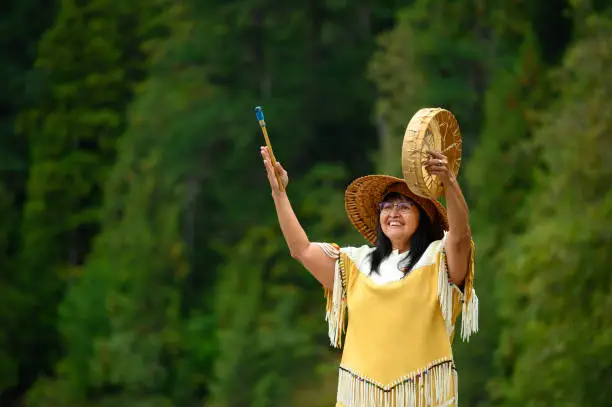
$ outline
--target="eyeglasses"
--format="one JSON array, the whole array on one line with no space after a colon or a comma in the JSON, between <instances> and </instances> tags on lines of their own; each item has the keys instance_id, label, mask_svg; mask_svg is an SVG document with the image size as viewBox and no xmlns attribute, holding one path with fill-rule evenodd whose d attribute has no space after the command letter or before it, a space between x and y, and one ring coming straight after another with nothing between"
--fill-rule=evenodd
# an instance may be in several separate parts
<instances>
[{"instance_id":1,"label":"eyeglasses","mask_svg":"<svg viewBox=\"0 0 612 407\"><path fill-rule=\"evenodd\" d=\"M399 202L395 203L391 202L381 202L379 205L380 211L386 213L391 212L394 207L397 207L398 211L403 214L409 213L416 204L413 202Z\"/></svg>"}]
</instances>

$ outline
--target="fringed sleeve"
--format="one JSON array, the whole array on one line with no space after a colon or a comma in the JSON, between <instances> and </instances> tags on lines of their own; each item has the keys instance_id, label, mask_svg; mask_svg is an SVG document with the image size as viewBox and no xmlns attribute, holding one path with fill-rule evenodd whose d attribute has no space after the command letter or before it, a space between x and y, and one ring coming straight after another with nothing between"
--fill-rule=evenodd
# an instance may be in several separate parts
<instances>
[{"instance_id":1,"label":"fringed sleeve","mask_svg":"<svg viewBox=\"0 0 612 407\"><path fill-rule=\"evenodd\" d=\"M473 285L474 279L474 244L472 240L471 247L468 270L464 283L463 289L461 289L454 284L451 279L448 270L444 238L441 243L440 248L438 279L438 295L442 313L446 324L447 332L451 340L454 335L456 318L461 314L461 339L469 343L470 336L478 331L478 299Z\"/></svg>"},{"instance_id":2,"label":"fringed sleeve","mask_svg":"<svg viewBox=\"0 0 612 407\"><path fill-rule=\"evenodd\" d=\"M341 255L339 246L335 244L325 243L315 243L330 257L336 260L333 285L332 289L324 287L324 295L326 299L326 312L325 319L328 324L328 334L331 346L339 349L342 345L342 336L344 332L346 319L346 297L347 293L346 286L346 277L344 263L345 256Z\"/></svg>"}]
</instances>

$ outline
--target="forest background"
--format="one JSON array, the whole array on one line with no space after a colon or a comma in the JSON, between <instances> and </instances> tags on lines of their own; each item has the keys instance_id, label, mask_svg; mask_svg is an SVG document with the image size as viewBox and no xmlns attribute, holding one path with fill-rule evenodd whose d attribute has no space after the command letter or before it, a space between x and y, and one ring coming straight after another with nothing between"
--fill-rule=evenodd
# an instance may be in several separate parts
<instances>
[{"instance_id":1,"label":"forest background","mask_svg":"<svg viewBox=\"0 0 612 407\"><path fill-rule=\"evenodd\" d=\"M480 298L480 333L467 344L455 340L461 405L473 407L608 406L612 403L612 50L612 5L606 0L360 0L291 0L130 0L6 0L0 22L3 84L0 94L0 405L36 407L210 407L331 406L334 400L339 353L328 346L321 287L289 254L278 226L259 150L263 139L252 108L263 105L275 153L290 173L289 196L311 239L357 246L365 242L350 226L343 207L343 190L353 178L372 173L401 174L399 148L408 119L421 107L442 106L454 112L460 123L464 145L460 180L470 206L476 250L476 288Z\"/></svg>"}]
</instances>

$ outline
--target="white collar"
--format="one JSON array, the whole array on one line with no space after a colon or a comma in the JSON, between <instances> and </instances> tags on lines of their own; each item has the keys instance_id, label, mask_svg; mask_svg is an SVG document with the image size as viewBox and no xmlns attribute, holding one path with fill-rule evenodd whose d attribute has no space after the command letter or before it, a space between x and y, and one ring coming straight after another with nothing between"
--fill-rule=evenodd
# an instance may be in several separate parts
<instances>
[{"instance_id":1,"label":"white collar","mask_svg":"<svg viewBox=\"0 0 612 407\"><path fill-rule=\"evenodd\" d=\"M407 255L409 255L409 251L406 251L402 253L401 254L397 248L390 253L388 257L383 260L383 264L389 262L395 266L396 268L400 261L401 261L406 258Z\"/></svg>"}]
</instances>

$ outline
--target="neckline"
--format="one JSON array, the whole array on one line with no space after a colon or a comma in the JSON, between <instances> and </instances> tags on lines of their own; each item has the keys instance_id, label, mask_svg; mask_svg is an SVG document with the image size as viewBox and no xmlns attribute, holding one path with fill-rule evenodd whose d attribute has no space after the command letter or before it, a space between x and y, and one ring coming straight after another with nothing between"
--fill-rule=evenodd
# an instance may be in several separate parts
<instances>
[{"instance_id":1,"label":"neckline","mask_svg":"<svg viewBox=\"0 0 612 407\"><path fill-rule=\"evenodd\" d=\"M401 253L397 250L393 250L386 258L381 261L381 265L386 262L393 263L394 267L399 267L401 263L405 263L404 266L409 262L410 256L410 251L406 251L402 253Z\"/></svg>"},{"instance_id":2,"label":"neckline","mask_svg":"<svg viewBox=\"0 0 612 407\"><path fill-rule=\"evenodd\" d=\"M398 280L391 281L381 284L374 282L372 278L368 275L358 270L359 277L363 277L372 287L377 288L384 288L396 285L402 285L407 280L413 278L413 275L421 270L427 267L423 266L416 269L411 270L410 272L404 275L404 277Z\"/></svg>"}]
</instances>

